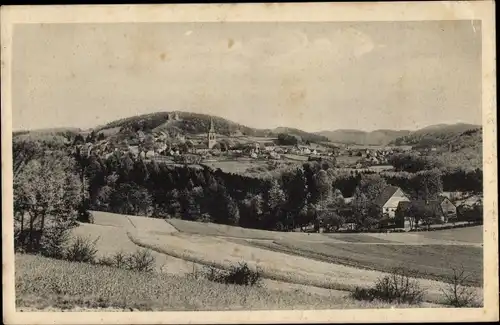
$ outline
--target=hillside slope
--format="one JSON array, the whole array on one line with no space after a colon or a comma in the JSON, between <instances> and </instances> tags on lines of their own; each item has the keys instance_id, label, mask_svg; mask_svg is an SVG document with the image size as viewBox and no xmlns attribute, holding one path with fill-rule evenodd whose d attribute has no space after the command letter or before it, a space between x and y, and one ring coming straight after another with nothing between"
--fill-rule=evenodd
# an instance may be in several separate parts
<instances>
[{"instance_id":1,"label":"hillside slope","mask_svg":"<svg viewBox=\"0 0 500 325\"><path fill-rule=\"evenodd\" d=\"M173 136L177 134L188 135L193 135L202 133L206 133L210 126L210 122L212 119L216 133L227 136L236 136L241 135L259 137L275 137L280 133L285 133L300 136L303 141L320 142L329 140L327 138L311 133L296 129L288 128L278 128L273 130L252 128L220 117L204 114L175 111L173 112L160 112L130 117L114 121L102 126L96 128L96 132L102 132L108 136L124 132L141 130L147 133L152 132L164 132Z\"/></svg>"},{"instance_id":2,"label":"hillside slope","mask_svg":"<svg viewBox=\"0 0 500 325\"><path fill-rule=\"evenodd\" d=\"M330 141L340 143L352 144L365 145L385 145L389 143L399 137L405 136L411 133L410 131L404 130L377 130L369 132L359 130L339 129L341 130L329 131L325 131L317 132L316 134L327 137Z\"/></svg>"},{"instance_id":3,"label":"hillside slope","mask_svg":"<svg viewBox=\"0 0 500 325\"><path fill-rule=\"evenodd\" d=\"M450 142L450 140L456 140L469 131L472 132L475 130L481 129L482 126L470 124L459 123L457 124L441 124L429 126L410 133L405 136L399 137L392 142L392 144L399 145L411 145L415 147L427 147L444 145Z\"/></svg>"}]
</instances>

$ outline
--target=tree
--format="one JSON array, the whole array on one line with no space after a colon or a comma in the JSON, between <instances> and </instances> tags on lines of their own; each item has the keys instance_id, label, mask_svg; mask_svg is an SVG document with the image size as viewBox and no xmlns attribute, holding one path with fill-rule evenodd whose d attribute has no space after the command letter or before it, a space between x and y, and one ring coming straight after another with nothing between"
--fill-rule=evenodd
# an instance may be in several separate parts
<instances>
[{"instance_id":1,"label":"tree","mask_svg":"<svg viewBox=\"0 0 500 325\"><path fill-rule=\"evenodd\" d=\"M443 190L442 176L440 171L436 169L433 170L420 172L418 172L413 181L415 185L412 192L415 199L428 200L433 200L437 199Z\"/></svg>"},{"instance_id":2,"label":"tree","mask_svg":"<svg viewBox=\"0 0 500 325\"><path fill-rule=\"evenodd\" d=\"M93 143L97 140L97 136L95 131L93 129L87 136L85 140L85 143Z\"/></svg>"},{"instance_id":3,"label":"tree","mask_svg":"<svg viewBox=\"0 0 500 325\"><path fill-rule=\"evenodd\" d=\"M117 213L133 215L142 215L147 216L152 208L152 199L146 188L139 186L134 183L120 183L110 196L110 207L113 212Z\"/></svg>"},{"instance_id":4,"label":"tree","mask_svg":"<svg viewBox=\"0 0 500 325\"><path fill-rule=\"evenodd\" d=\"M240 217L239 213L239 209L237 204L233 198L228 195L225 196L226 201L227 215L228 224L233 225L238 225Z\"/></svg>"},{"instance_id":5,"label":"tree","mask_svg":"<svg viewBox=\"0 0 500 325\"><path fill-rule=\"evenodd\" d=\"M468 205L464 204L457 207L457 217L459 221L465 221L469 223L475 223L482 224L483 220L483 208L481 203L477 203L472 205Z\"/></svg>"},{"instance_id":6,"label":"tree","mask_svg":"<svg viewBox=\"0 0 500 325\"><path fill-rule=\"evenodd\" d=\"M85 139L84 138L81 134L77 134L74 139L73 144L74 145L81 145L85 143Z\"/></svg>"},{"instance_id":7,"label":"tree","mask_svg":"<svg viewBox=\"0 0 500 325\"><path fill-rule=\"evenodd\" d=\"M295 136L283 133L279 133L278 136L277 143L280 145L296 145L298 144L298 140Z\"/></svg>"},{"instance_id":8,"label":"tree","mask_svg":"<svg viewBox=\"0 0 500 325\"><path fill-rule=\"evenodd\" d=\"M430 170L435 168L439 168L443 167L441 163L436 158L428 156L422 156L415 153L404 153L400 154L396 154L389 158L389 163L394 167L396 171L404 171L414 173L425 170Z\"/></svg>"},{"instance_id":9,"label":"tree","mask_svg":"<svg viewBox=\"0 0 500 325\"><path fill-rule=\"evenodd\" d=\"M386 181L378 174L364 174L361 178L360 182L357 188L357 190L365 195L368 201L373 201L381 194L384 189L388 186Z\"/></svg>"},{"instance_id":10,"label":"tree","mask_svg":"<svg viewBox=\"0 0 500 325\"><path fill-rule=\"evenodd\" d=\"M54 227L60 228L65 233L75 224L79 205L82 200L82 195L80 179L76 173L76 165L74 160L59 153L47 155L30 161L26 165L14 179L14 206L18 217L20 231L16 243L23 248L29 251L44 251L42 245L50 243L52 239L47 237L47 230ZM25 216L28 216L28 229L25 228Z\"/></svg>"},{"instance_id":11,"label":"tree","mask_svg":"<svg viewBox=\"0 0 500 325\"><path fill-rule=\"evenodd\" d=\"M283 207L286 200L285 195L278 182L274 178L271 182L267 197L267 216L265 222L267 225L267 227L272 227L280 222L284 225L294 224L292 220L286 220L286 217L283 213ZM282 218L285 217L285 219Z\"/></svg>"},{"instance_id":12,"label":"tree","mask_svg":"<svg viewBox=\"0 0 500 325\"><path fill-rule=\"evenodd\" d=\"M92 144L85 144L87 145L77 146L74 151L73 156L79 168L81 188L81 199L79 213L79 219L82 221L90 221L89 217L88 208L90 204L87 191L88 186L86 178L87 170L92 163L92 151L93 147ZM91 139L88 141L92 141L92 137Z\"/></svg>"},{"instance_id":13,"label":"tree","mask_svg":"<svg viewBox=\"0 0 500 325\"><path fill-rule=\"evenodd\" d=\"M335 232L339 230L339 228L343 226L345 222L345 218L337 213L336 211L332 210L328 209L330 210L324 210L319 213L319 223L325 228L325 232L329 232L333 231Z\"/></svg>"},{"instance_id":14,"label":"tree","mask_svg":"<svg viewBox=\"0 0 500 325\"><path fill-rule=\"evenodd\" d=\"M296 170L287 171L282 174L281 179L283 186L286 202L284 206L284 212L288 219L294 219L297 224L301 225L304 219L299 216L304 216L303 211L308 199L308 193L307 182L303 170L299 168L295 169Z\"/></svg>"},{"instance_id":15,"label":"tree","mask_svg":"<svg viewBox=\"0 0 500 325\"><path fill-rule=\"evenodd\" d=\"M323 204L327 204L332 198L333 193L332 186L332 181L325 170L322 169L314 175L314 179L317 196L317 202L321 202Z\"/></svg>"},{"instance_id":16,"label":"tree","mask_svg":"<svg viewBox=\"0 0 500 325\"><path fill-rule=\"evenodd\" d=\"M195 220L199 218L201 214L199 206L196 201L194 195L185 189L180 192L179 197L179 201L181 208L181 213L182 219L187 220Z\"/></svg>"},{"instance_id":17,"label":"tree","mask_svg":"<svg viewBox=\"0 0 500 325\"><path fill-rule=\"evenodd\" d=\"M408 215L415 229L417 229L420 223L421 222L429 228L431 224L432 224L438 220L437 212L433 205L429 204L425 201L415 201L411 202L408 210Z\"/></svg>"},{"instance_id":18,"label":"tree","mask_svg":"<svg viewBox=\"0 0 500 325\"><path fill-rule=\"evenodd\" d=\"M357 229L371 229L378 224L382 216L382 214L379 207L369 200L365 194L360 192L361 191L356 191L355 195L351 204L353 209L352 214L353 212L354 221L356 224Z\"/></svg>"}]
</instances>

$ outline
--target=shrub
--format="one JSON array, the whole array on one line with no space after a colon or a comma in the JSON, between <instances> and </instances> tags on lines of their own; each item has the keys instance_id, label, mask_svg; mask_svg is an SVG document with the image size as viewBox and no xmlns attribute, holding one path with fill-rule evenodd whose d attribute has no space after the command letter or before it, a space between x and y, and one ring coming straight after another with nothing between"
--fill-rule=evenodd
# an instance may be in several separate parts
<instances>
[{"instance_id":1,"label":"shrub","mask_svg":"<svg viewBox=\"0 0 500 325\"><path fill-rule=\"evenodd\" d=\"M260 270L254 270L250 269L247 263L243 262L235 266L233 266L228 270L221 270L214 267L209 267L205 269L201 276L211 281L220 283L242 285L247 286L260 286L262 277ZM191 275L196 278L200 277L200 273L196 271Z\"/></svg>"},{"instance_id":2,"label":"shrub","mask_svg":"<svg viewBox=\"0 0 500 325\"><path fill-rule=\"evenodd\" d=\"M48 229L45 233L41 240L40 253L44 256L52 258L60 259L64 259L66 254L65 247L70 239L70 235L68 227L58 225Z\"/></svg>"},{"instance_id":3,"label":"shrub","mask_svg":"<svg viewBox=\"0 0 500 325\"><path fill-rule=\"evenodd\" d=\"M261 275L258 269L255 271L249 268L247 263L240 263L236 266L233 266L227 275L225 283L254 286L259 284L261 279Z\"/></svg>"},{"instance_id":4,"label":"shrub","mask_svg":"<svg viewBox=\"0 0 500 325\"><path fill-rule=\"evenodd\" d=\"M69 246L66 250L64 258L69 261L82 262L91 263L95 262L96 256L98 250L96 248L96 244L99 239L91 240L90 237L85 237L77 236Z\"/></svg>"},{"instance_id":5,"label":"shrub","mask_svg":"<svg viewBox=\"0 0 500 325\"><path fill-rule=\"evenodd\" d=\"M127 255L122 252L118 252L113 255L108 257L103 257L99 260L97 264L98 264L119 268L126 269L127 267L127 262L126 264L127 259Z\"/></svg>"},{"instance_id":6,"label":"shrub","mask_svg":"<svg viewBox=\"0 0 500 325\"><path fill-rule=\"evenodd\" d=\"M388 275L378 280L373 288L356 288L352 295L353 298L359 300L369 300L367 301L379 300L389 302L412 304L418 304L422 302L425 291L420 286L417 280L411 278L407 272L401 268L396 268Z\"/></svg>"},{"instance_id":7,"label":"shrub","mask_svg":"<svg viewBox=\"0 0 500 325\"><path fill-rule=\"evenodd\" d=\"M125 257L125 264L128 269L143 272L152 272L154 269L156 260L149 249L141 249Z\"/></svg>"},{"instance_id":8,"label":"shrub","mask_svg":"<svg viewBox=\"0 0 500 325\"><path fill-rule=\"evenodd\" d=\"M455 307L474 307L477 305L476 300L476 295L473 288L467 286L471 274L467 274L463 267L458 268L452 267L452 274L448 277L449 283L445 288L441 290L444 296L445 304Z\"/></svg>"}]
</instances>

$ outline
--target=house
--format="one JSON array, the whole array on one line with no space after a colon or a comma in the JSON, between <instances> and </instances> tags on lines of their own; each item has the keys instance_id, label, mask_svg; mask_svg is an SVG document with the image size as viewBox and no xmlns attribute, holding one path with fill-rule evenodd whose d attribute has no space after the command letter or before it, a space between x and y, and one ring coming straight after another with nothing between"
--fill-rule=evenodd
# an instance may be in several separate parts
<instances>
[{"instance_id":1,"label":"house","mask_svg":"<svg viewBox=\"0 0 500 325\"><path fill-rule=\"evenodd\" d=\"M271 159L279 159L281 158L280 155L275 152L270 152L270 154L269 154Z\"/></svg>"},{"instance_id":2,"label":"house","mask_svg":"<svg viewBox=\"0 0 500 325\"><path fill-rule=\"evenodd\" d=\"M442 221L440 222L447 223L451 219L455 219L457 215L457 209L455 205L447 198L441 195L439 198L432 200L414 200L410 202L400 202L399 204L398 211L401 211L402 215L398 216L404 221L404 227L409 229L410 225L410 221L408 217L408 209L413 205L426 205L432 209L437 217Z\"/></svg>"},{"instance_id":3,"label":"house","mask_svg":"<svg viewBox=\"0 0 500 325\"><path fill-rule=\"evenodd\" d=\"M383 214L388 216L390 218L395 218L395 212L400 202L408 202L410 201L403 191L399 187L391 186L387 186L375 200L375 204L381 208Z\"/></svg>"},{"instance_id":4,"label":"house","mask_svg":"<svg viewBox=\"0 0 500 325\"><path fill-rule=\"evenodd\" d=\"M457 209L455 205L447 198L443 196L440 196L436 202L439 211L441 216L441 220L444 222L448 222L449 219L453 219L456 218L457 214Z\"/></svg>"}]
</instances>

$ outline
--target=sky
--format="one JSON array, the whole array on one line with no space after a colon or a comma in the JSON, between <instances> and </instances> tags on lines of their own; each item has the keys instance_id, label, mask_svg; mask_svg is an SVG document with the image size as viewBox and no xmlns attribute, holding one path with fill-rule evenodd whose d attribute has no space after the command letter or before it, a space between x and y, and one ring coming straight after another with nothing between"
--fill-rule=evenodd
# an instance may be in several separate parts
<instances>
[{"instance_id":1,"label":"sky","mask_svg":"<svg viewBox=\"0 0 500 325\"><path fill-rule=\"evenodd\" d=\"M285 126L310 131L345 129L373 130L378 129L416 129L434 124L459 122L481 124L481 22L469 21L250 23L242 22L206 23L39 24L17 25L14 30L13 59L13 130L64 127L88 128L104 124L119 118L160 111L186 111L216 115L251 127L266 128Z\"/></svg>"}]
</instances>

